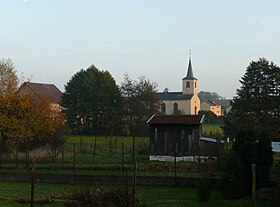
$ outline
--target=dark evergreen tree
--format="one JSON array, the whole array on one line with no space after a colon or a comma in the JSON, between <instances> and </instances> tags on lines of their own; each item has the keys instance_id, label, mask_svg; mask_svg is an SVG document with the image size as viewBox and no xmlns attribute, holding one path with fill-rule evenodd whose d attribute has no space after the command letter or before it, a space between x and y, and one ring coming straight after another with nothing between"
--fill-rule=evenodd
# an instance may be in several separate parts
<instances>
[{"instance_id":1,"label":"dark evergreen tree","mask_svg":"<svg viewBox=\"0 0 280 207\"><path fill-rule=\"evenodd\" d=\"M257 130L264 130L273 139L280 139L280 72L280 68L272 62L270 62L263 58L262 58L257 61L252 61L248 67L245 74L240 80L241 88L237 90L237 97L234 98L232 109L226 118L225 129L227 135L232 137L236 136L237 132L245 127L253 127Z\"/></svg>"},{"instance_id":2,"label":"dark evergreen tree","mask_svg":"<svg viewBox=\"0 0 280 207\"><path fill-rule=\"evenodd\" d=\"M271 168L273 160L273 156L271 148L271 142L269 138L265 132L257 133L252 129L242 129L237 135L234 143L230 153L227 158L222 177L223 189L223 193L226 198L240 198L250 194L251 190L252 182L252 163L256 164L257 188L263 187L268 184L270 168Z\"/></svg>"},{"instance_id":3,"label":"dark evergreen tree","mask_svg":"<svg viewBox=\"0 0 280 207\"><path fill-rule=\"evenodd\" d=\"M64 110L67 118L68 123L73 133L108 133L112 134L112 131L109 132L105 129L112 129L116 128L118 120L120 120L118 108L119 110L121 102L120 92L114 79L108 71L100 71L93 65L86 70L82 70L76 73L67 84L65 87L65 91L62 98Z\"/></svg>"},{"instance_id":4,"label":"dark evergreen tree","mask_svg":"<svg viewBox=\"0 0 280 207\"><path fill-rule=\"evenodd\" d=\"M257 61L252 61L248 67L245 74L241 79L241 88L237 90L237 97L234 98L232 109L225 120L225 131L227 135L233 137L235 140L224 169L223 179L224 195L228 198L235 198L244 196L249 194L251 190L251 185L252 175L251 171L252 163L255 163L257 167L257 187L264 187L268 182L269 174L273 159L271 144L271 139L280 139L280 86L280 68L273 63L262 58Z\"/></svg>"}]
</instances>

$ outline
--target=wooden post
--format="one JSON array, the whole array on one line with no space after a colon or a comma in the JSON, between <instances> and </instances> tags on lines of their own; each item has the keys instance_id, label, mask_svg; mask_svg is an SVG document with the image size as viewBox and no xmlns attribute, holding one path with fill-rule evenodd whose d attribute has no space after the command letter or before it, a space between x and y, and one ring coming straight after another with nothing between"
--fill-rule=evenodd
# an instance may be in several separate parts
<instances>
[{"instance_id":1,"label":"wooden post","mask_svg":"<svg viewBox=\"0 0 280 207\"><path fill-rule=\"evenodd\" d=\"M252 164L252 207L256 207L256 164Z\"/></svg>"},{"instance_id":2,"label":"wooden post","mask_svg":"<svg viewBox=\"0 0 280 207\"><path fill-rule=\"evenodd\" d=\"M31 183L31 196L30 203L30 207L33 207L34 205L34 199L35 185L34 186L35 178L35 159L33 162L32 168Z\"/></svg>"},{"instance_id":3,"label":"wooden post","mask_svg":"<svg viewBox=\"0 0 280 207\"><path fill-rule=\"evenodd\" d=\"M134 163L135 159L135 137L133 134L133 144L132 149L133 147L132 154L132 160Z\"/></svg>"},{"instance_id":4,"label":"wooden post","mask_svg":"<svg viewBox=\"0 0 280 207\"><path fill-rule=\"evenodd\" d=\"M75 143L73 143L73 160L74 170L73 174L74 172L74 178L75 180L76 170L76 154Z\"/></svg>"},{"instance_id":5,"label":"wooden post","mask_svg":"<svg viewBox=\"0 0 280 207\"><path fill-rule=\"evenodd\" d=\"M177 160L177 155L178 147L178 143L175 144L174 157L174 176L176 179L177 175L177 164L176 166Z\"/></svg>"},{"instance_id":6,"label":"wooden post","mask_svg":"<svg viewBox=\"0 0 280 207\"><path fill-rule=\"evenodd\" d=\"M124 169L124 145L122 141L122 171L123 183L123 187L124 185L125 180Z\"/></svg>"},{"instance_id":7,"label":"wooden post","mask_svg":"<svg viewBox=\"0 0 280 207\"><path fill-rule=\"evenodd\" d=\"M61 166L63 169L64 165L64 143L62 143L61 148Z\"/></svg>"},{"instance_id":8,"label":"wooden post","mask_svg":"<svg viewBox=\"0 0 280 207\"><path fill-rule=\"evenodd\" d=\"M136 195L136 176L137 166L137 162L134 162L134 166L133 179L132 194L132 207L135 207Z\"/></svg>"},{"instance_id":9,"label":"wooden post","mask_svg":"<svg viewBox=\"0 0 280 207\"><path fill-rule=\"evenodd\" d=\"M26 168L28 175L30 175L29 162L29 157L30 159L29 152L29 138L28 140L26 139L25 140L26 155Z\"/></svg>"},{"instance_id":10,"label":"wooden post","mask_svg":"<svg viewBox=\"0 0 280 207\"><path fill-rule=\"evenodd\" d=\"M84 137L80 136L80 154L82 152L83 148L83 138Z\"/></svg>"},{"instance_id":11,"label":"wooden post","mask_svg":"<svg viewBox=\"0 0 280 207\"><path fill-rule=\"evenodd\" d=\"M93 149L93 160L92 160L94 164L95 162L96 148L97 135L96 137L95 135L95 139Z\"/></svg>"}]
</instances>

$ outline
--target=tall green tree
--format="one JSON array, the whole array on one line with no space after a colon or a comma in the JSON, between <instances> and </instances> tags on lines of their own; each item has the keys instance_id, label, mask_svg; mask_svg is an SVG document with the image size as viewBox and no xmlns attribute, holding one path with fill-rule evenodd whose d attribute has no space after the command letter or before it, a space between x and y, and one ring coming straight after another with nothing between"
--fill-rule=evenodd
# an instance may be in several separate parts
<instances>
[{"instance_id":1,"label":"tall green tree","mask_svg":"<svg viewBox=\"0 0 280 207\"><path fill-rule=\"evenodd\" d=\"M147 135L148 131L148 127L146 121L154 114L158 112L159 106L159 100L156 94L156 90L157 86L156 83L151 82L143 77L139 77L138 81L129 79L129 75L125 73L124 80L121 85L121 91L123 103L124 124L126 129L128 129L128 133L134 135L142 136Z\"/></svg>"},{"instance_id":2,"label":"tall green tree","mask_svg":"<svg viewBox=\"0 0 280 207\"><path fill-rule=\"evenodd\" d=\"M93 65L85 70L81 70L74 75L65 87L65 91L62 98L63 105L68 123L73 133L103 133L116 127L116 123L118 122L118 118L121 98L119 88L118 88L114 79L108 71L100 71ZM112 134L112 131L108 132Z\"/></svg>"},{"instance_id":3,"label":"tall green tree","mask_svg":"<svg viewBox=\"0 0 280 207\"><path fill-rule=\"evenodd\" d=\"M270 62L263 58L256 61L252 61L247 68L245 75L240 79L241 87L237 91L237 97L234 98L232 108L225 120L225 131L228 136L232 136L235 140L224 169L224 195L229 198L240 197L250 194L252 176L251 178L252 163L257 164L257 183L258 187L266 186L269 176L270 169L272 165L273 157L271 145L271 139L280 139L280 129L280 68L272 62Z\"/></svg>"},{"instance_id":4,"label":"tall green tree","mask_svg":"<svg viewBox=\"0 0 280 207\"><path fill-rule=\"evenodd\" d=\"M233 137L236 136L237 132L245 127L248 128L253 128L256 130L264 130L273 139L280 139L280 68L272 62L262 58L257 61L252 61L248 67L245 74L240 80L241 86L237 91L237 97L234 98L232 109L226 118L225 130L228 135Z\"/></svg>"}]
</instances>

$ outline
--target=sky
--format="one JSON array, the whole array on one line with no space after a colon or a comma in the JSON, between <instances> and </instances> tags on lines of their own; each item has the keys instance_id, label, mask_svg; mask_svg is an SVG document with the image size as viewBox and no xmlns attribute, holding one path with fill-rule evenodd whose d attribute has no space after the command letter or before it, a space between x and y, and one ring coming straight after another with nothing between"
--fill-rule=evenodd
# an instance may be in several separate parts
<instances>
[{"instance_id":1,"label":"sky","mask_svg":"<svg viewBox=\"0 0 280 207\"><path fill-rule=\"evenodd\" d=\"M30 78L32 82L53 83L64 92L64 87L74 74L83 69L87 69L90 65L94 65L101 70L108 70L120 86L126 72L132 80L144 76L158 85L158 91L162 91L167 88L171 91L181 91L181 79L186 76L190 49L194 75L199 81L199 91L205 91L216 92L223 97L232 99L240 85L239 80L244 75L246 68L252 60L258 60L261 56L280 66L280 11L280 1L276 0L216 0L209 1L179 0L110 0L99 1L89 0L0 0L0 58L10 58L13 62L19 76Z\"/></svg>"}]
</instances>

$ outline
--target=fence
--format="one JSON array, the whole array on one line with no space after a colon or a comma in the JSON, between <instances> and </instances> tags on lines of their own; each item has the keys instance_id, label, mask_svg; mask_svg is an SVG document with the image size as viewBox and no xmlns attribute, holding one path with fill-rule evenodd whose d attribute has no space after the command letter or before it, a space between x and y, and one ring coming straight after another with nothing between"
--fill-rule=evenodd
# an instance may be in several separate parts
<instances>
[{"instance_id":1,"label":"fence","mask_svg":"<svg viewBox=\"0 0 280 207\"><path fill-rule=\"evenodd\" d=\"M134 180L144 185L171 185L196 186L200 181L200 177L211 177L207 182L212 183L217 181L216 166L216 161L209 161L206 165L205 163L173 162L149 162L149 138L114 137L110 138L100 137L71 137L63 145L59 145L54 148L47 146L27 151L12 151L8 154L3 155L0 171L0 206L16 206L20 203L25 206L34 200L34 206L56 202L61 203L65 198L65 193L80 187L98 188L98 183L101 185L105 184L121 186L128 186L132 193ZM279 174L279 168L273 171ZM33 161L35 161L35 172L33 167ZM135 163L137 163L137 170L135 170ZM137 171L137 178L133 175Z\"/></svg>"},{"instance_id":2,"label":"fence","mask_svg":"<svg viewBox=\"0 0 280 207\"><path fill-rule=\"evenodd\" d=\"M133 168L134 162L138 162L138 174L141 176L163 176L172 177L176 176L185 177L197 177L201 176L201 165L198 163L194 163L178 162L180 163L152 162L149 161L149 139L141 137L131 138L133 137L91 137L81 136L79 137L72 137L68 138L68 141L61 145L51 146L48 145L38 148L31 149L30 147L23 148L23 151L11 151L8 153L3 155L0 172L12 172L17 173L30 174L31 163L35 160L36 164L37 173L42 174L92 175L100 175L123 176L126 171L130 177Z\"/></svg>"}]
</instances>

